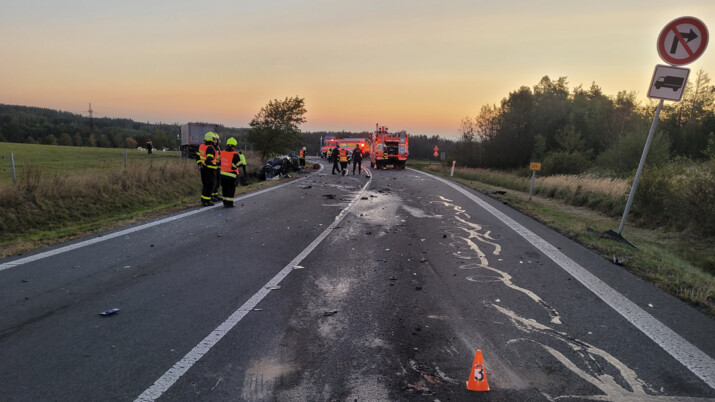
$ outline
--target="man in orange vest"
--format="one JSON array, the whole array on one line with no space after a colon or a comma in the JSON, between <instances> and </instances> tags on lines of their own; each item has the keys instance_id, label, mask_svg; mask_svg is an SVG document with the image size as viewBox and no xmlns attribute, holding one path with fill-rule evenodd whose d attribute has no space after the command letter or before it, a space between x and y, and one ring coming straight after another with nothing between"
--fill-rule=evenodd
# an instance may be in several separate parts
<instances>
[{"instance_id":1,"label":"man in orange vest","mask_svg":"<svg viewBox=\"0 0 715 402\"><path fill-rule=\"evenodd\" d=\"M238 173L238 167L240 162L240 158L237 152L234 151L234 147L237 145L237 141L232 137L227 140L227 149L221 151L220 166L221 183L223 199L223 206L226 208L234 208L234 198Z\"/></svg>"},{"instance_id":2,"label":"man in orange vest","mask_svg":"<svg viewBox=\"0 0 715 402\"><path fill-rule=\"evenodd\" d=\"M299 164L300 168L304 168L305 166L305 159L306 147L303 147L303 148L299 150Z\"/></svg>"},{"instance_id":3,"label":"man in orange vest","mask_svg":"<svg viewBox=\"0 0 715 402\"><path fill-rule=\"evenodd\" d=\"M343 148L342 147L339 151L339 158L341 170L341 175L346 175L347 171L348 159L348 153L347 149Z\"/></svg>"},{"instance_id":4,"label":"man in orange vest","mask_svg":"<svg viewBox=\"0 0 715 402\"><path fill-rule=\"evenodd\" d=\"M214 137L214 132L207 132L205 135L205 139L204 143L200 145L197 153L198 157L197 163L200 168L202 184L201 205L204 206L213 206L214 204L211 200L211 195L215 186L216 174L218 167L216 159L216 150L213 145Z\"/></svg>"}]
</instances>

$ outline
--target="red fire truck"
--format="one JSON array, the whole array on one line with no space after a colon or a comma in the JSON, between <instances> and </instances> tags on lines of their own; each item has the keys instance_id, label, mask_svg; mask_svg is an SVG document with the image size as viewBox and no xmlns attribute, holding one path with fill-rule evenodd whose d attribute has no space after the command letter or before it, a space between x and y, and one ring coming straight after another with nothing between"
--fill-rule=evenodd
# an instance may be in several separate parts
<instances>
[{"instance_id":1,"label":"red fire truck","mask_svg":"<svg viewBox=\"0 0 715 402\"><path fill-rule=\"evenodd\" d=\"M377 127L371 138L371 164L374 169L386 168L391 165L398 169L404 169L408 156L408 136L405 130L395 133L389 133L388 128L384 126Z\"/></svg>"}]
</instances>

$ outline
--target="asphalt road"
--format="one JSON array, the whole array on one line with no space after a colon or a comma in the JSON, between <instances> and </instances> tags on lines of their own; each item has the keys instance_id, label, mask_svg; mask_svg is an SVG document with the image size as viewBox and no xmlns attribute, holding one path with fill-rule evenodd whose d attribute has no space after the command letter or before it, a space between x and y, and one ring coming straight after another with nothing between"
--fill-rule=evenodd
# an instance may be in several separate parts
<instances>
[{"instance_id":1,"label":"asphalt road","mask_svg":"<svg viewBox=\"0 0 715 402\"><path fill-rule=\"evenodd\" d=\"M281 400L622 400L637 401L706 400L715 398L715 321L568 239L487 196L412 170L382 170L354 176L331 175L329 168L286 184L240 198L235 209L197 208L176 215L0 261L0 396L6 401L70 400ZM476 350L482 350L489 392L475 392L465 389ZM98 314L114 307L121 311L107 317Z\"/></svg>"}]
</instances>

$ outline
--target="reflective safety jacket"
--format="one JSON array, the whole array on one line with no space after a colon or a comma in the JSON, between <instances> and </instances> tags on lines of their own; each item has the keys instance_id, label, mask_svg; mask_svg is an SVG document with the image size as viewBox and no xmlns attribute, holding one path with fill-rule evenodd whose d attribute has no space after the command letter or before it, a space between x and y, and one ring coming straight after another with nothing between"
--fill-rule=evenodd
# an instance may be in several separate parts
<instances>
[{"instance_id":1,"label":"reflective safety jacket","mask_svg":"<svg viewBox=\"0 0 715 402\"><path fill-rule=\"evenodd\" d=\"M209 143L204 143L199 146L199 150L197 153L199 157L197 162L200 166L215 169L219 168L216 158L216 151L213 145Z\"/></svg>"},{"instance_id":2,"label":"reflective safety jacket","mask_svg":"<svg viewBox=\"0 0 715 402\"><path fill-rule=\"evenodd\" d=\"M239 153L239 166L245 166L247 165L245 155L241 153L240 155Z\"/></svg>"},{"instance_id":3,"label":"reflective safety jacket","mask_svg":"<svg viewBox=\"0 0 715 402\"><path fill-rule=\"evenodd\" d=\"M348 153L346 149L340 149L339 154L339 161L342 162L347 162L348 160Z\"/></svg>"},{"instance_id":4,"label":"reflective safety jacket","mask_svg":"<svg viewBox=\"0 0 715 402\"><path fill-rule=\"evenodd\" d=\"M238 164L240 160L237 152L230 150L222 150L220 158L221 162L220 166L221 170L221 175L232 177L234 178L237 177L238 171Z\"/></svg>"}]
</instances>

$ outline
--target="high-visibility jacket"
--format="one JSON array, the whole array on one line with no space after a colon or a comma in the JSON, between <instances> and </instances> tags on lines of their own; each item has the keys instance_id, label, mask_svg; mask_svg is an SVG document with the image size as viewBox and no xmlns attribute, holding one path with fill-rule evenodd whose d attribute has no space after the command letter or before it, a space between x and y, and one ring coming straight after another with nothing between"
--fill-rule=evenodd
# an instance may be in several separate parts
<instances>
[{"instance_id":1,"label":"high-visibility jacket","mask_svg":"<svg viewBox=\"0 0 715 402\"><path fill-rule=\"evenodd\" d=\"M215 159L216 153L214 146L210 144L205 143L200 145L197 153L199 157L196 164L213 169L218 169L217 160Z\"/></svg>"},{"instance_id":2,"label":"high-visibility jacket","mask_svg":"<svg viewBox=\"0 0 715 402\"><path fill-rule=\"evenodd\" d=\"M240 155L239 153L239 166L245 166L247 165L245 155L241 153Z\"/></svg>"},{"instance_id":3,"label":"high-visibility jacket","mask_svg":"<svg viewBox=\"0 0 715 402\"><path fill-rule=\"evenodd\" d=\"M302 148L300 151L299 149L299 156L300 158L304 158L305 156L305 152Z\"/></svg>"},{"instance_id":4,"label":"high-visibility jacket","mask_svg":"<svg viewBox=\"0 0 715 402\"><path fill-rule=\"evenodd\" d=\"M221 169L221 175L229 176L234 178L237 177L238 170L237 163L239 158L236 158L237 154L235 151L223 150L220 157L221 163L220 165Z\"/></svg>"},{"instance_id":5,"label":"high-visibility jacket","mask_svg":"<svg viewBox=\"0 0 715 402\"><path fill-rule=\"evenodd\" d=\"M339 154L339 161L342 162L347 162L348 160L348 154L346 149L340 149Z\"/></svg>"}]
</instances>

